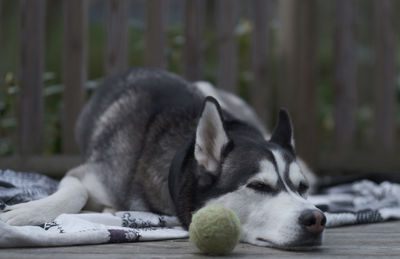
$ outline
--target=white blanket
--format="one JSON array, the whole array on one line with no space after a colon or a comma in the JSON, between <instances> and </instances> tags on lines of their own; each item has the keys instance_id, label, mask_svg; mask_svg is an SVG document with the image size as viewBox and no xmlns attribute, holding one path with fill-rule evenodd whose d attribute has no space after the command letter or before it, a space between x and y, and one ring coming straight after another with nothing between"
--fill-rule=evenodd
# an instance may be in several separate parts
<instances>
[{"instance_id":1,"label":"white blanket","mask_svg":"<svg viewBox=\"0 0 400 259\"><path fill-rule=\"evenodd\" d=\"M118 212L113 215L109 213L92 213L70 214L63 214L56 218L53 222L49 222L41 226L10 226L0 221L0 247L21 247L54 246L111 243L116 243L146 241L172 239L184 238L188 237L188 232L181 227L177 217L162 216L146 212Z\"/></svg>"}]
</instances>

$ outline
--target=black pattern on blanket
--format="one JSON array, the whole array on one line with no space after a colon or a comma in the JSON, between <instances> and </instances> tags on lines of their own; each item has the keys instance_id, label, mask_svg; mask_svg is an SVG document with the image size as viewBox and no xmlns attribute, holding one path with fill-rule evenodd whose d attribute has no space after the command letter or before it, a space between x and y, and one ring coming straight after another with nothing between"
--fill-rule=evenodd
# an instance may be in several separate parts
<instances>
[{"instance_id":1,"label":"black pattern on blanket","mask_svg":"<svg viewBox=\"0 0 400 259\"><path fill-rule=\"evenodd\" d=\"M10 226L0 221L0 247L52 246L87 244L114 243L131 242L183 238L188 236L188 232L181 228L177 217L159 215L147 212L121 211L113 214L107 213L96 213L62 214L52 222L48 222L40 226L28 226L18 227ZM387 182L379 184L364 180L350 184L340 185L326 189L323 193L309 197L310 201L323 210L327 217L327 227L334 227L344 225L380 222L391 219L400 219L400 185ZM58 182L40 174L15 172L10 170L0 171L0 209L4 209L5 206L46 197L56 190Z\"/></svg>"},{"instance_id":2,"label":"black pattern on blanket","mask_svg":"<svg viewBox=\"0 0 400 259\"><path fill-rule=\"evenodd\" d=\"M178 219L175 217L159 215L147 212L133 211L121 211L113 214L107 213L95 213L63 214L59 216L52 222L47 222L40 226L25 226L17 227L8 225L0 221L0 247L56 246L88 244L116 243L146 241L182 238L188 237L187 231L182 228ZM57 188L58 182L46 176L34 173L29 173L17 172L10 170L0 170L0 210L6 209L6 207L19 203L43 198L53 193Z\"/></svg>"},{"instance_id":3,"label":"black pattern on blanket","mask_svg":"<svg viewBox=\"0 0 400 259\"><path fill-rule=\"evenodd\" d=\"M400 185L395 183L385 182L378 184L368 180L363 180L348 184L338 185L324 190L322 194L310 196L309 200L326 213L327 219L327 227L335 227L345 225L372 223L384 221L392 219L400 219Z\"/></svg>"}]
</instances>

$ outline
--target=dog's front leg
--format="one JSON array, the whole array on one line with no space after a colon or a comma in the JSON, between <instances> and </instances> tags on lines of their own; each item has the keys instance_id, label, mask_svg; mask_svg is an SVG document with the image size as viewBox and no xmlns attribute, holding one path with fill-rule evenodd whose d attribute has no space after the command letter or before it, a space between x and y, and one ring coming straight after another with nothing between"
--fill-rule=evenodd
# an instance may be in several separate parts
<instances>
[{"instance_id":1,"label":"dog's front leg","mask_svg":"<svg viewBox=\"0 0 400 259\"><path fill-rule=\"evenodd\" d=\"M6 207L0 214L0 219L5 222L11 225L38 225L53 220L62 213L78 213L84 206L88 199L88 192L79 179L73 176L65 176L60 183L57 191L51 195L45 198L25 203L22 203Z\"/></svg>"}]
</instances>

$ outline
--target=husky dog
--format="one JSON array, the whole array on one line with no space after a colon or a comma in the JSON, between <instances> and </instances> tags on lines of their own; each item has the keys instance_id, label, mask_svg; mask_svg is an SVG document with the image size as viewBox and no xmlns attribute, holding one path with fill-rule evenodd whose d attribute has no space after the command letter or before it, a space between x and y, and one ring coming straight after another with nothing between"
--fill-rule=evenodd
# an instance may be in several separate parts
<instances>
[{"instance_id":1,"label":"husky dog","mask_svg":"<svg viewBox=\"0 0 400 259\"><path fill-rule=\"evenodd\" d=\"M196 85L168 72L148 69L134 69L107 80L95 93L85 107L77 123L76 135L85 163L69 171L62 180L57 191L46 198L8 207L0 216L2 220L12 225L35 225L50 221L62 213L76 213L84 209L100 211L109 208L115 210L139 210L177 216L186 228L190 223L193 212L207 205L218 204L228 207L236 213L243 227L242 241L256 245L286 248L315 246L320 245L326 219L323 213L305 199L308 183L296 159L292 128L288 113L284 110L280 111L277 125L268 141L263 137L266 133L251 109L239 98L201 83Z\"/></svg>"}]
</instances>

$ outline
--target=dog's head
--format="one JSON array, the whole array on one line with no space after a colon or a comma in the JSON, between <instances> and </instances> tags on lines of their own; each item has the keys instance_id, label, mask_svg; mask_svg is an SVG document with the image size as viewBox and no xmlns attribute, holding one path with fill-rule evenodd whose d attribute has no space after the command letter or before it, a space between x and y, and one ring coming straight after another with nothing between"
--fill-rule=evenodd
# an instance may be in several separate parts
<instances>
[{"instance_id":1,"label":"dog's head","mask_svg":"<svg viewBox=\"0 0 400 259\"><path fill-rule=\"evenodd\" d=\"M326 219L322 212L306 200L308 183L296 161L292 128L288 113L284 110L280 110L278 122L269 141L264 140L263 136L255 129L245 123L235 120L228 114L224 114L215 99L208 97L204 103L193 140L189 143L178 153L173 162L170 175L170 187L172 196L176 205L177 213L183 224L187 226L190 222L192 212L206 205L218 204L231 208L238 216L242 224L242 241L257 245L283 248L306 247L320 245Z\"/></svg>"}]
</instances>

